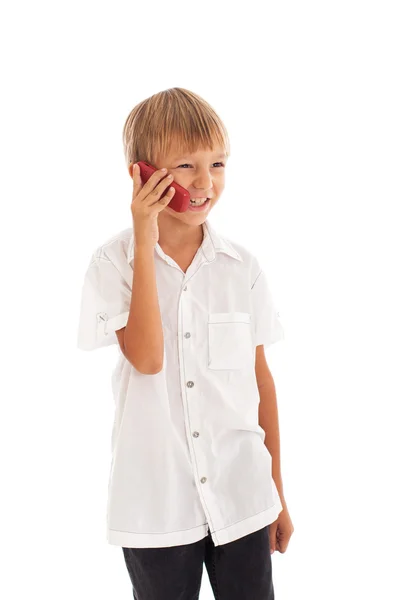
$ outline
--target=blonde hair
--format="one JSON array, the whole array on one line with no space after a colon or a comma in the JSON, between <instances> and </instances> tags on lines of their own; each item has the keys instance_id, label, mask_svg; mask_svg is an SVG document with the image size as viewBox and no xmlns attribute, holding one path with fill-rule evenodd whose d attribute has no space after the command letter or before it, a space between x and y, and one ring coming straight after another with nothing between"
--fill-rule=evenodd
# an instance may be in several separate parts
<instances>
[{"instance_id":1,"label":"blonde hair","mask_svg":"<svg viewBox=\"0 0 400 600\"><path fill-rule=\"evenodd\" d=\"M126 120L123 129L123 148L127 166L142 160L154 164L158 156L168 154L172 146L179 154L195 152L200 149L207 149L212 150L217 146L221 146L229 157L230 145L227 131L222 121L211 106L206 101L196 94L184 88L175 87L159 92L144 100L133 108Z\"/></svg>"}]
</instances>

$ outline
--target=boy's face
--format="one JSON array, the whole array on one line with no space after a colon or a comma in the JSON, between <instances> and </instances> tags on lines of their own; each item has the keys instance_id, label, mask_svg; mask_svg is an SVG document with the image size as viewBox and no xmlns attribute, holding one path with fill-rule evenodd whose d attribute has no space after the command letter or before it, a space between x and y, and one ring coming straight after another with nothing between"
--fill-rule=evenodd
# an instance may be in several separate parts
<instances>
[{"instance_id":1,"label":"boy's face","mask_svg":"<svg viewBox=\"0 0 400 600\"><path fill-rule=\"evenodd\" d=\"M191 154L184 154L171 150L168 155L156 157L155 169L167 168L167 174L171 173L174 177L174 181L188 190L191 198L210 198L203 210L193 211L189 209L185 212L179 213L167 206L162 212L189 224L199 224L205 221L210 210L215 205L222 193L225 185L225 171L227 158L223 148L217 147L212 151L208 150L200 150Z\"/></svg>"}]
</instances>

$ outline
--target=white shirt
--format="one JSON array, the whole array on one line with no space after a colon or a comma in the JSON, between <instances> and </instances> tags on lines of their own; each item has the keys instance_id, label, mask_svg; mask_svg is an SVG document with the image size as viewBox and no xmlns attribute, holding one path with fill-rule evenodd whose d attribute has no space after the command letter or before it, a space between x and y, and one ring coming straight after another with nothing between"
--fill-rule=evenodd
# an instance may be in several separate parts
<instances>
[{"instance_id":1,"label":"white shirt","mask_svg":"<svg viewBox=\"0 0 400 600\"><path fill-rule=\"evenodd\" d=\"M118 345L119 359L112 376L112 387L115 403L115 419L112 434L112 456L108 490L107 521L107 540L109 544L126 547L165 547L193 543L207 536L209 529L215 546L228 543L260 529L276 520L282 507L271 472L271 456L264 442L265 432L258 423L259 395L255 373L255 348L262 343L265 348L284 337L284 330L272 298L265 274L256 258L242 246L218 235L207 219L203 226L203 241L186 273L157 244L155 248L156 279L164 334L164 360L162 372L142 375L122 354L115 332L126 325L129 313L133 274L133 227L126 229L111 238L94 252L84 277L78 335L78 347L83 350L92 350L114 344Z\"/></svg>"}]
</instances>

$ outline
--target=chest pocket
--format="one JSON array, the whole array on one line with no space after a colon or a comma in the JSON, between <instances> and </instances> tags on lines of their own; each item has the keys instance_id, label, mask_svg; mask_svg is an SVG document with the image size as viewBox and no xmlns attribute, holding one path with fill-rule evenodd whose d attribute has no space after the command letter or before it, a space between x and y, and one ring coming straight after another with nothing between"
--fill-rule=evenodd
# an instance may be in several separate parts
<instances>
[{"instance_id":1,"label":"chest pocket","mask_svg":"<svg viewBox=\"0 0 400 600\"><path fill-rule=\"evenodd\" d=\"M251 313L233 311L231 312L213 313L209 313L208 322L208 344L209 354L208 367L211 369L240 369L249 366L254 360L251 327Z\"/></svg>"}]
</instances>

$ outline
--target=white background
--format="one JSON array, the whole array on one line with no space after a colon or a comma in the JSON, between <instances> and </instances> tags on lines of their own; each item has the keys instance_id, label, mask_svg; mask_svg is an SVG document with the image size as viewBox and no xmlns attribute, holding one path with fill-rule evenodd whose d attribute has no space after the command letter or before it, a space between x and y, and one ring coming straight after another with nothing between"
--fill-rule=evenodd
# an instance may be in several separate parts
<instances>
[{"instance_id":1,"label":"white background","mask_svg":"<svg viewBox=\"0 0 400 600\"><path fill-rule=\"evenodd\" d=\"M276 600L399 599L399 375L399 146L399 20L396 2L345 1L156 3L84 1L66 3L37 1L5 4L1 11L1 174L2 357L0 439L1 447L1 597L10 600L34 596L44 600L131 599L132 591L121 548L106 544L106 505L113 411L111 373L118 353L113 346L89 354L75 349L82 276L94 249L110 236L131 225L131 184L122 153L122 126L133 105L159 91L175 86L188 88L204 97L222 117L230 134L232 154L227 167L225 191L210 217L218 231L250 248L265 264L287 339L266 351L276 383L281 437L281 461L285 496L295 530L286 552L272 555ZM213 598L205 568L200 600Z\"/></svg>"}]
</instances>

